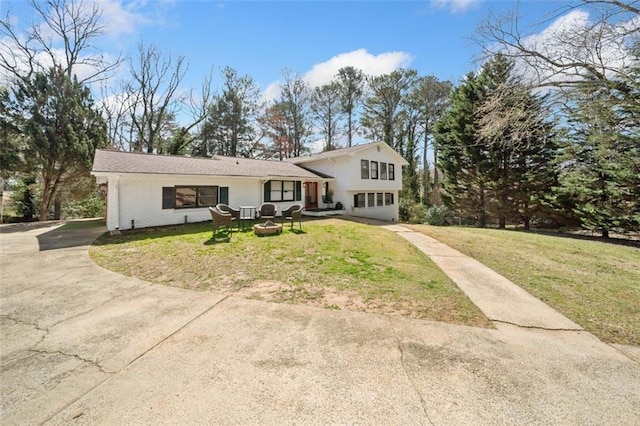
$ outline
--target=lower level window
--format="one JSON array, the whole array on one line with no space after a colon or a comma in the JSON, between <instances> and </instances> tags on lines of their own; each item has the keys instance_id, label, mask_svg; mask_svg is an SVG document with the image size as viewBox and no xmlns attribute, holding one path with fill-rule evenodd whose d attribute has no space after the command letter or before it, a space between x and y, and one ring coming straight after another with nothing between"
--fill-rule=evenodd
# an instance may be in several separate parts
<instances>
[{"instance_id":1,"label":"lower level window","mask_svg":"<svg viewBox=\"0 0 640 426\"><path fill-rule=\"evenodd\" d=\"M393 205L394 203L394 194L392 193L385 193L385 205Z\"/></svg>"},{"instance_id":2,"label":"lower level window","mask_svg":"<svg viewBox=\"0 0 640 426\"><path fill-rule=\"evenodd\" d=\"M358 194L354 194L354 207L358 207L358 208L362 207L366 207L366 202L365 193L356 193Z\"/></svg>"},{"instance_id":3,"label":"lower level window","mask_svg":"<svg viewBox=\"0 0 640 426\"><path fill-rule=\"evenodd\" d=\"M175 186L175 208L182 208L203 207L214 206L217 204L218 196L218 186Z\"/></svg>"}]
</instances>

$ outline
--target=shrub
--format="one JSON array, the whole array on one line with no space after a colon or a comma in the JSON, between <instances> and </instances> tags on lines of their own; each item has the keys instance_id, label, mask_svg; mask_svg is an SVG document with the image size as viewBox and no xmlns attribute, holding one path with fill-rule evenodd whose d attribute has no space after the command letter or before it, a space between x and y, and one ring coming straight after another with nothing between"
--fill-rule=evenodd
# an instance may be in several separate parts
<instances>
[{"instance_id":1,"label":"shrub","mask_svg":"<svg viewBox=\"0 0 640 426\"><path fill-rule=\"evenodd\" d=\"M86 218L103 217L105 213L105 205L102 197L98 194L95 193L83 199L71 202L63 207L63 217L67 219Z\"/></svg>"},{"instance_id":2,"label":"shrub","mask_svg":"<svg viewBox=\"0 0 640 426\"><path fill-rule=\"evenodd\" d=\"M452 214L450 210L445 206L430 206L426 211L424 218L425 223L431 225L438 226L442 226L451 224L452 218Z\"/></svg>"},{"instance_id":3,"label":"shrub","mask_svg":"<svg viewBox=\"0 0 640 426\"><path fill-rule=\"evenodd\" d=\"M399 206L399 217L402 222L415 223L423 223L425 214L425 206L420 203L411 200L401 199Z\"/></svg>"},{"instance_id":4,"label":"shrub","mask_svg":"<svg viewBox=\"0 0 640 426\"><path fill-rule=\"evenodd\" d=\"M37 190L35 187L35 179L29 178L21 178L17 180L13 190L12 198L16 213L20 216L22 221L32 222L36 213L36 194Z\"/></svg>"}]
</instances>

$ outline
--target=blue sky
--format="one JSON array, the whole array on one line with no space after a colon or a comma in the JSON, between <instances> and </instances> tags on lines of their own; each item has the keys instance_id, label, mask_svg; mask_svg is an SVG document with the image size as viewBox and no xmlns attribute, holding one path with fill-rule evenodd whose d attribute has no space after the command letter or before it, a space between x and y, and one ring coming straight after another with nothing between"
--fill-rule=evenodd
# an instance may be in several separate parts
<instances>
[{"instance_id":1,"label":"blue sky","mask_svg":"<svg viewBox=\"0 0 640 426\"><path fill-rule=\"evenodd\" d=\"M138 41L153 44L175 56L184 55L190 64L184 86L197 88L210 67L233 66L239 73L251 75L262 89L268 91L276 85L285 67L306 77L312 86L327 82L339 67L349 65L360 67L367 73L380 74L400 67L413 68L421 75L433 75L456 82L466 73L475 69L479 48L469 39L478 24L490 11L499 14L518 6L515 1L461 0L440 0L416 2L350 1L292 1L286 2L264 1L259 2L195 0L97 0L103 9L105 35L96 46L103 53L114 56L121 52L125 54L134 52ZM529 0L520 3L521 12L532 22L540 21L563 4L558 1ZM31 20L22 1L0 0L3 16L8 10L21 24Z\"/></svg>"}]
</instances>

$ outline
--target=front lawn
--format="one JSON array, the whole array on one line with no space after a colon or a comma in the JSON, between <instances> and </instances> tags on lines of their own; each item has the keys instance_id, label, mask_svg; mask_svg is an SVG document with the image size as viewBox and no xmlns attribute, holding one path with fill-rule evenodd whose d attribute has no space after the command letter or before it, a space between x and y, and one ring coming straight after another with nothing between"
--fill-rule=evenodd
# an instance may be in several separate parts
<instances>
[{"instance_id":1,"label":"front lawn","mask_svg":"<svg viewBox=\"0 0 640 426\"><path fill-rule=\"evenodd\" d=\"M422 232L476 259L509 279L597 336L604 342L640 345L640 249L606 242L506 230L448 227L435 227L423 225L407 225L412 229Z\"/></svg>"},{"instance_id":2,"label":"front lawn","mask_svg":"<svg viewBox=\"0 0 640 426\"><path fill-rule=\"evenodd\" d=\"M334 309L347 309L368 312L405 315L409 317L477 326L491 327L489 321L441 270L414 246L395 234L374 226L337 219L324 219L303 222L303 232L290 231L288 224L281 235L258 237L252 231L234 232L230 242L213 241L210 223L194 224L129 231L117 236L104 235L91 246L90 255L97 264L120 273L156 283L198 290L224 292L237 296L279 302L304 304Z\"/></svg>"}]
</instances>

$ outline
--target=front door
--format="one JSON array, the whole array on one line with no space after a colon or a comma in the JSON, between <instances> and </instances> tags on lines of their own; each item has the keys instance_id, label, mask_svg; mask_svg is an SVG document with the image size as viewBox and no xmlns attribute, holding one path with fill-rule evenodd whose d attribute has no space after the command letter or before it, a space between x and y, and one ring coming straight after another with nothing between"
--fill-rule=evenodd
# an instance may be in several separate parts
<instances>
[{"instance_id":1,"label":"front door","mask_svg":"<svg viewBox=\"0 0 640 426\"><path fill-rule=\"evenodd\" d=\"M305 189L305 209L318 209L318 196L317 198L318 190L318 182L306 182Z\"/></svg>"}]
</instances>

